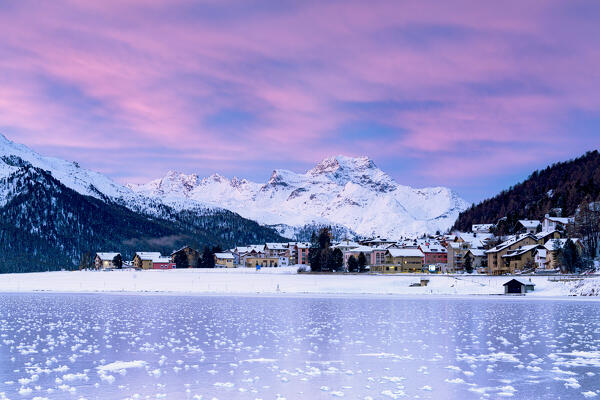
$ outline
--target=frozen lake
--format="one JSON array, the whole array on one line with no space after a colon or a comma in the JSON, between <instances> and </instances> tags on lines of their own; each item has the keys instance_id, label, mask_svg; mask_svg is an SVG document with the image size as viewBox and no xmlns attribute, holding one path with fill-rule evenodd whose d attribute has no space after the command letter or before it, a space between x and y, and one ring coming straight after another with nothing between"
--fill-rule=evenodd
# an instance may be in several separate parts
<instances>
[{"instance_id":1,"label":"frozen lake","mask_svg":"<svg viewBox=\"0 0 600 400\"><path fill-rule=\"evenodd\" d=\"M515 398L526 399L600 399L600 301L543 300L492 298L378 298L259 296L169 296L89 294L0 294L0 399L198 399L327 399L340 397L354 399L391 399L400 398L445 399Z\"/></svg>"}]
</instances>

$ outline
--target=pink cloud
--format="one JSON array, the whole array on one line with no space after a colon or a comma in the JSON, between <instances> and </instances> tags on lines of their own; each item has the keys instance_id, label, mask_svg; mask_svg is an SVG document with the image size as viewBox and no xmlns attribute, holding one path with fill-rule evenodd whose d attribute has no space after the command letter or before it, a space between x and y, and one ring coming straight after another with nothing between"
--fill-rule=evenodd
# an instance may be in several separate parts
<instances>
[{"instance_id":1,"label":"pink cloud","mask_svg":"<svg viewBox=\"0 0 600 400\"><path fill-rule=\"evenodd\" d=\"M85 158L97 169L110 170L95 153L98 148L129 149L137 158L152 157L148 149L161 149L170 156L142 168L124 163L122 168L131 168L130 176L151 178L168 168L169 159L178 155L201 168L203 163L234 169L238 162L262 163L265 151L273 159L284 161L291 159L308 164L327 154L368 152L372 158L409 157L432 160L415 175L434 177L427 169L432 164L437 182L451 177L450 166L463 165L465 176L492 173L509 155L482 158L476 173L469 161L461 160L463 152L476 154L478 147L490 143L515 144L511 162L527 164L532 156L518 144L536 141L547 151L561 142L563 134L558 127L572 110L599 110L598 68L600 53L593 39L600 34L598 24L563 13L565 3L512 1L495 4L467 1L449 2L311 2L239 12L246 4L236 1L201 3L186 1L118 1L92 2L71 0L49 4L23 2L0 12L1 51L8 55L0 58L0 122L21 136L12 138L36 146L64 146L87 151ZM237 128L235 135L207 125L205 120L223 109L239 109L256 117L256 122ZM364 119L397 128L398 136L349 139L339 129ZM377 103L434 102L439 108L399 107L382 112ZM375 106L357 111L343 106L346 102L371 103ZM531 81L547 90L534 91L519 87Z\"/></svg>"}]
</instances>

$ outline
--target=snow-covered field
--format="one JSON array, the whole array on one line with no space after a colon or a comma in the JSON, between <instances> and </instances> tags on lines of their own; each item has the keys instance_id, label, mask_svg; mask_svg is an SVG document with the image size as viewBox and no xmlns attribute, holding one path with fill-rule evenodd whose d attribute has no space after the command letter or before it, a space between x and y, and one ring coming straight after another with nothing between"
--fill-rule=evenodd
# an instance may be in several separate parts
<instances>
[{"instance_id":1,"label":"snow-covered field","mask_svg":"<svg viewBox=\"0 0 600 400\"><path fill-rule=\"evenodd\" d=\"M264 268L259 271L244 268L232 269L193 269L162 271L154 270L142 271L124 270L102 271L71 271L0 275L0 292L20 292L43 291L68 292L145 292L227 294L283 293L298 294L352 294L439 295L495 295L504 293L502 285L513 277L504 276L500 277L469 275L385 275L355 274L336 275L296 274L297 266L277 268ZM535 290L526 296L547 296L598 295L600 291L600 277L587 278L582 280L563 281L555 282L544 276L517 277L520 281L535 283ZM430 280L426 287L409 287L413 283L417 283L422 278Z\"/></svg>"}]
</instances>

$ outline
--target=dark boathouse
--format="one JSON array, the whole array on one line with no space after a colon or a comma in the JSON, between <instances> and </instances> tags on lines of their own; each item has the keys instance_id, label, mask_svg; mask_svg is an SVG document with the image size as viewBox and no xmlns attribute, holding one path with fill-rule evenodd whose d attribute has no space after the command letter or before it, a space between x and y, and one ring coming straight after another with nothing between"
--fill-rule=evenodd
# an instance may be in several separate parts
<instances>
[{"instance_id":1,"label":"dark boathouse","mask_svg":"<svg viewBox=\"0 0 600 400\"><path fill-rule=\"evenodd\" d=\"M504 293L507 294L525 294L526 292L526 285L523 283L515 279L512 279L504 284Z\"/></svg>"}]
</instances>

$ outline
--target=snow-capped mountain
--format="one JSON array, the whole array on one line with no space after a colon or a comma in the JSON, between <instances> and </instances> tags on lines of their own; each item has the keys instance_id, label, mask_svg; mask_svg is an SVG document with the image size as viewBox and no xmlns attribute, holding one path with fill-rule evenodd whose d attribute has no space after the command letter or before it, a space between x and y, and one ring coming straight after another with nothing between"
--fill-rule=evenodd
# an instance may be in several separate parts
<instances>
[{"instance_id":1,"label":"snow-capped mountain","mask_svg":"<svg viewBox=\"0 0 600 400\"><path fill-rule=\"evenodd\" d=\"M89 266L90 256L99 251L117 251L130 260L135 251L159 251L166 254L186 244L201 250L205 246L231 247L239 243L279 242L285 240L273 230L223 208L205 207L201 202L193 202L184 210L168 206L159 199L147 197L115 182L101 174L81 168L75 163L42 156L25 146L13 143L0 134L0 255L0 272L27 272L65 268L72 269L80 265Z\"/></svg>"},{"instance_id":2,"label":"snow-capped mountain","mask_svg":"<svg viewBox=\"0 0 600 400\"><path fill-rule=\"evenodd\" d=\"M194 174L187 175L171 171L164 177L141 185L127 185L135 192L158 199L177 208L184 209L198 203L222 207L266 225L285 225L297 227L315 223L320 224L325 223L343 226L363 236L384 236L392 238L445 230L451 227L460 212L470 205L447 187L436 187L417 189L401 185L380 169L367 157L354 158L343 156L325 158L313 168L303 174L285 170L274 170L269 180L263 184L237 178L229 179L217 174L202 178Z\"/></svg>"},{"instance_id":3,"label":"snow-capped mountain","mask_svg":"<svg viewBox=\"0 0 600 400\"><path fill-rule=\"evenodd\" d=\"M101 200L110 200L137 212L142 212L154 216L164 217L164 210L162 202L135 192L129 188L114 181L103 174L80 167L77 162L64 160L56 158L43 156L24 145L12 142L0 133L0 179L8 176L23 167L22 163L51 172L52 176L64 185L80 194L94 197ZM213 209L197 203L187 208L200 212L209 212ZM7 200L0 192L0 205Z\"/></svg>"}]
</instances>

